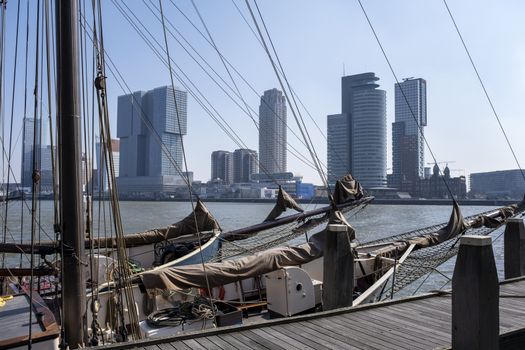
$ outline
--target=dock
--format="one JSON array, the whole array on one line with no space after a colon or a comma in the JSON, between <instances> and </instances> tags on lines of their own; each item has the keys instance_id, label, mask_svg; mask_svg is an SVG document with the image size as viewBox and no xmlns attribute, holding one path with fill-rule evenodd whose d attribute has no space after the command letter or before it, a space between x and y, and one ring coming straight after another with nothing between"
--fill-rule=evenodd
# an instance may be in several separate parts
<instances>
[{"instance_id":1,"label":"dock","mask_svg":"<svg viewBox=\"0 0 525 350\"><path fill-rule=\"evenodd\" d=\"M277 319L257 324L226 327L190 333L167 338L148 339L136 342L102 346L96 349L132 349L155 350L194 349L360 349L451 349L452 312L450 291L431 293L373 304L345 308L314 314ZM522 349L525 342L525 278L521 277L500 282L500 349Z\"/></svg>"}]
</instances>

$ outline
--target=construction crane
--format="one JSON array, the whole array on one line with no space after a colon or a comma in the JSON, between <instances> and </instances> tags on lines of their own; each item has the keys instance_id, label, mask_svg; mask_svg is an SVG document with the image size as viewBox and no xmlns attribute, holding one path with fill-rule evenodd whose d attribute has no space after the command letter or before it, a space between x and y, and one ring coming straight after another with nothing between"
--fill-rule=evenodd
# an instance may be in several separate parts
<instances>
[{"instance_id":1,"label":"construction crane","mask_svg":"<svg viewBox=\"0 0 525 350\"><path fill-rule=\"evenodd\" d=\"M426 163L427 165L442 164L446 163L447 165L451 163L455 163L457 161L442 161L438 162L432 162Z\"/></svg>"}]
</instances>

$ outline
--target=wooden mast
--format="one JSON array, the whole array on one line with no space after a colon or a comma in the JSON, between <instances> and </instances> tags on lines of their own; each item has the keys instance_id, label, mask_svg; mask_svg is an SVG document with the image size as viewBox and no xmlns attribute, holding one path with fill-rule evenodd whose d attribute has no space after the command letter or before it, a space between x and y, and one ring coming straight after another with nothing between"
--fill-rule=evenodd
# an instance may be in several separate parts
<instances>
[{"instance_id":1,"label":"wooden mast","mask_svg":"<svg viewBox=\"0 0 525 350\"><path fill-rule=\"evenodd\" d=\"M63 254L62 259L63 263L62 270L63 323L65 332L64 336L65 344L73 350L85 342L87 334L85 327L86 306L84 268L85 255L83 222L82 218L83 208L81 174L80 110L77 29L77 0L62 0L56 2L57 34L57 54L58 134L59 166L61 238Z\"/></svg>"}]
</instances>

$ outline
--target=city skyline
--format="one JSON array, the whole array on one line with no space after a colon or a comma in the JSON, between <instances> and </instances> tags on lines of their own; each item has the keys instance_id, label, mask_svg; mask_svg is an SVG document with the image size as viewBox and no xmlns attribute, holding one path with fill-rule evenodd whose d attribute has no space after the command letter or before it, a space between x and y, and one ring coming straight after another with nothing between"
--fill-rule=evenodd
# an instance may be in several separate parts
<instances>
[{"instance_id":1,"label":"city skyline","mask_svg":"<svg viewBox=\"0 0 525 350\"><path fill-rule=\"evenodd\" d=\"M413 76L424 77L432 87L428 95L428 110L432 117L432 128L425 132L438 161L455 160L465 173L517 168L494 118L450 20L442 4L399 1L392 3L363 2L399 78ZM288 0L282 4L262 3L261 7L289 82L316 122L322 127L327 114L337 112L339 103L339 76L368 71L374 71L381 79L381 85L387 92L387 126L394 122L394 79L358 6L353 3L335 1L321 5ZM524 158L525 141L523 137L525 107L518 103L525 92L525 83L516 77L525 72L525 46L516 39L525 33L525 26L517 16L525 10L525 4L514 0L499 4L488 2L463 1L449 3L521 163L525 163ZM262 91L279 85L264 53L234 6L222 6L213 2L198 5L222 53L254 87L256 93L242 83L237 84L247 104L256 111ZM133 91L169 84L166 70L117 10L111 2L106 7L105 48ZM209 163L201 161L203 155L218 149L232 149L240 147L223 134L192 97L188 99L189 127L200 131L187 136L188 165L198 179L208 179ZM257 132L251 120L218 89L186 55L173 38L169 38L176 62L195 82L225 118L245 140L248 148L257 149ZM166 15L215 68L222 67L217 54L173 6L166 5ZM112 72L108 72L107 86L113 138L116 130L116 97L125 93L118 85ZM289 155L288 168L303 175L305 180L320 183L315 170ZM321 161L326 162L326 142L310 119L305 119ZM129 3L132 9L144 13L142 19L155 35L160 35L160 25L142 3ZM23 101L15 100L14 141L22 128ZM6 82L12 75L14 42L6 42ZM21 157L21 142L15 145L13 164L16 179L20 181ZM180 6L196 24L199 19L187 3ZM14 32L16 17L7 15L6 30ZM303 154L308 154L298 140L289 133L291 143ZM33 96L28 92L28 117L32 117ZM23 80L18 80L16 93L23 92ZM387 130L387 143L392 144L390 126ZM10 86L6 86L6 101L11 96ZM128 40L121 40L121 32L129 33ZM34 75L30 57L28 76ZM227 73L218 70L231 86ZM295 122L289 118L288 124L296 130ZM30 14L35 15L35 4L31 4ZM392 168L390 152L387 167ZM202 142L202 135L213 135ZM312 27L307 23L321 23ZM6 104L6 118L10 108ZM24 59L19 57L20 68ZM34 21L29 25L34 29Z\"/></svg>"}]
</instances>

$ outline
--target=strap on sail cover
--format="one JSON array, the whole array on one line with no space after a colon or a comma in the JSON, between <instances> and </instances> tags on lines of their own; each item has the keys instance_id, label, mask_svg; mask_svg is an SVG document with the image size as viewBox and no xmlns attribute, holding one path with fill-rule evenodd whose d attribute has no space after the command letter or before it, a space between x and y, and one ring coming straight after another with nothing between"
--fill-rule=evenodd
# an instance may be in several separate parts
<instances>
[{"instance_id":1,"label":"strap on sail cover","mask_svg":"<svg viewBox=\"0 0 525 350\"><path fill-rule=\"evenodd\" d=\"M274 207L268 216L264 221L272 221L279 217L282 213L286 211L287 208L293 209L299 212L303 212L304 211L288 193L282 189L282 186L279 186L279 189L277 201Z\"/></svg>"}]
</instances>

